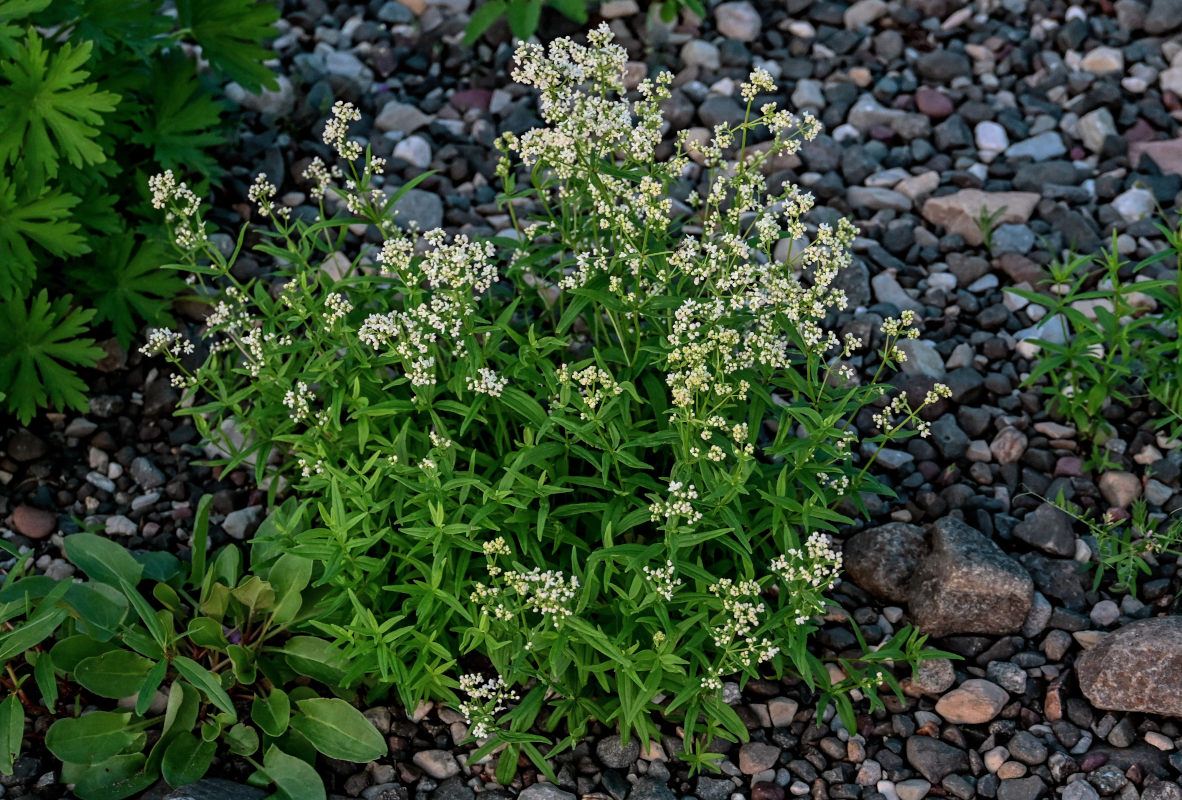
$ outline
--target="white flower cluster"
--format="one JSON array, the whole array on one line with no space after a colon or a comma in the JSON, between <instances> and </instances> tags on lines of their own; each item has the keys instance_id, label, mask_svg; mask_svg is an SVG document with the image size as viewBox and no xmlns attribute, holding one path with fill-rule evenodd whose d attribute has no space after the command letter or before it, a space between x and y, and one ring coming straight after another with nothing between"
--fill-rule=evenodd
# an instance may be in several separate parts
<instances>
[{"instance_id":1,"label":"white flower cluster","mask_svg":"<svg viewBox=\"0 0 1182 800\"><path fill-rule=\"evenodd\" d=\"M399 277L408 289L416 289L425 282L433 291L428 298L404 311L396 309L384 314L372 314L362 323L358 337L375 350L389 348L398 357L411 384L416 387L434 385L436 360L431 348L446 340L455 356L463 355L465 348L461 336L465 324L475 312L476 296L487 291L498 278L496 267L490 262L496 248L490 243L476 243L461 235L448 245L444 231L436 229L423 236L431 248L421 259L415 260L413 244L404 238L386 240L378 257L384 275Z\"/></svg>"},{"instance_id":2,"label":"white flower cluster","mask_svg":"<svg viewBox=\"0 0 1182 800\"><path fill-rule=\"evenodd\" d=\"M675 577L675 566L671 560L667 560L664 566L658 567L644 566L643 571L646 577L652 584L655 591L667 601L672 601L674 593L678 587L682 585L682 581Z\"/></svg>"},{"instance_id":3,"label":"white flower cluster","mask_svg":"<svg viewBox=\"0 0 1182 800\"><path fill-rule=\"evenodd\" d=\"M671 523L677 518L685 519L686 524L693 525L702 519L702 513L695 509L693 502L699 498L698 492L694 484L686 484L680 481L674 481L669 484L667 497L658 499L650 505L651 521Z\"/></svg>"},{"instance_id":4,"label":"white flower cluster","mask_svg":"<svg viewBox=\"0 0 1182 800\"><path fill-rule=\"evenodd\" d=\"M334 292L327 295L324 300L324 304L328 312L326 315L326 322L330 325L346 316L353 308L352 303L340 293Z\"/></svg>"},{"instance_id":5,"label":"white flower cluster","mask_svg":"<svg viewBox=\"0 0 1182 800\"><path fill-rule=\"evenodd\" d=\"M327 121L322 136L324 143L334 148L340 157L348 161L354 160L360 157L363 151L360 143L348 139L348 124L352 121L359 121L361 117L360 113L352 103L337 100L332 107L332 118Z\"/></svg>"},{"instance_id":6,"label":"white flower cluster","mask_svg":"<svg viewBox=\"0 0 1182 800\"><path fill-rule=\"evenodd\" d=\"M756 640L755 633L762 623L760 617L767 611L764 603L759 600L760 588L756 581L748 580L736 582L726 577L708 587L708 591L721 601L722 607L721 623L710 631L715 646L733 655L744 668L770 660L780 651L767 637ZM737 641L741 646L737 649L733 649Z\"/></svg>"},{"instance_id":7,"label":"white flower cluster","mask_svg":"<svg viewBox=\"0 0 1182 800\"><path fill-rule=\"evenodd\" d=\"M323 474L325 467L323 459L318 459L311 461L303 457L298 457L297 464L300 468L302 477L308 478L314 475L319 475Z\"/></svg>"},{"instance_id":8,"label":"white flower cluster","mask_svg":"<svg viewBox=\"0 0 1182 800\"><path fill-rule=\"evenodd\" d=\"M173 238L178 248L186 252L194 250L208 241L205 224L200 215L200 200L185 182L177 182L171 169L149 178L149 188L152 194L152 206L157 209L168 209L165 219L172 227Z\"/></svg>"},{"instance_id":9,"label":"white flower cluster","mask_svg":"<svg viewBox=\"0 0 1182 800\"><path fill-rule=\"evenodd\" d=\"M478 369L478 375L467 377L467 387L470 391L495 397L500 397L508 382L507 378L499 375L493 370L487 367L483 367Z\"/></svg>"},{"instance_id":10,"label":"white flower cluster","mask_svg":"<svg viewBox=\"0 0 1182 800\"><path fill-rule=\"evenodd\" d=\"M874 425L882 431L888 433L899 428L909 420L915 420L918 413L923 407L934 404L945 398L951 397L951 388L944 384L937 383L927 393L920 407L913 410L909 408L909 398L906 391L900 391L881 412L875 413L872 418ZM930 435L931 423L927 421L915 421L915 427L920 436L924 438ZM902 420L897 419L900 415L904 416Z\"/></svg>"},{"instance_id":11,"label":"white flower cluster","mask_svg":"<svg viewBox=\"0 0 1182 800\"><path fill-rule=\"evenodd\" d=\"M248 191L248 198L258 205L260 216L265 218L276 214L286 219L290 217L291 209L287 207L275 207L273 200L277 192L277 187L270 181L265 173L259 173L256 177L254 182Z\"/></svg>"},{"instance_id":12,"label":"white flower cluster","mask_svg":"<svg viewBox=\"0 0 1182 800\"><path fill-rule=\"evenodd\" d=\"M324 197L334 180L339 180L343 178L344 174L340 167L333 165L330 169L318 155L312 159L302 174L302 178L312 184L308 192L313 199L320 199Z\"/></svg>"},{"instance_id":13,"label":"white flower cluster","mask_svg":"<svg viewBox=\"0 0 1182 800\"><path fill-rule=\"evenodd\" d=\"M186 338L179 332L166 329L157 328L150 331L147 337L147 342L139 349L144 356L165 355L171 358L179 358L180 356L192 354L195 350L193 343Z\"/></svg>"},{"instance_id":14,"label":"white flower cluster","mask_svg":"<svg viewBox=\"0 0 1182 800\"><path fill-rule=\"evenodd\" d=\"M519 700L519 696L512 690L508 688L500 675L488 680L478 674L466 674L459 678L460 689L469 695L469 700L462 702L458 710L465 718L471 727L470 732L475 739L483 739L491 733L495 725L495 715L508 707L504 703Z\"/></svg>"},{"instance_id":15,"label":"white flower cluster","mask_svg":"<svg viewBox=\"0 0 1182 800\"><path fill-rule=\"evenodd\" d=\"M830 537L821 532L813 532L805 542L804 549L792 548L772 561L771 570L783 583L789 602L793 605L795 622L799 625L805 624L810 616L823 610L822 594L837 583L842 564L842 553L835 548Z\"/></svg>"},{"instance_id":16,"label":"white flower cluster","mask_svg":"<svg viewBox=\"0 0 1182 800\"><path fill-rule=\"evenodd\" d=\"M297 421L307 420L311 415L311 402L315 399L315 395L304 381L297 381L294 387L286 392L283 401L284 405L289 408L291 417Z\"/></svg>"},{"instance_id":17,"label":"white flower cluster","mask_svg":"<svg viewBox=\"0 0 1182 800\"><path fill-rule=\"evenodd\" d=\"M588 419L588 410L592 414L611 397L621 394L623 389L608 371L594 365L572 372L570 365L563 363L556 372L560 383L570 385L576 388L587 410L580 411L580 419Z\"/></svg>"}]
</instances>

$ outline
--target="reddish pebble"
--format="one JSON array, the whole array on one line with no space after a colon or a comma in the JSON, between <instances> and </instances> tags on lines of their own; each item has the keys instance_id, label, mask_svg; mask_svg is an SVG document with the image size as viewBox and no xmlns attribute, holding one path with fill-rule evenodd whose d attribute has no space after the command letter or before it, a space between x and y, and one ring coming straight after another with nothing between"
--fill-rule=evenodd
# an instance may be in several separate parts
<instances>
[{"instance_id":1,"label":"reddish pebble","mask_svg":"<svg viewBox=\"0 0 1182 800\"><path fill-rule=\"evenodd\" d=\"M1076 146L1071 149L1069 155L1072 161L1085 159L1087 152L1081 147Z\"/></svg>"},{"instance_id":2,"label":"reddish pebble","mask_svg":"<svg viewBox=\"0 0 1182 800\"><path fill-rule=\"evenodd\" d=\"M1086 755L1080 764L1080 768L1082 772L1090 772L1106 764L1109 758L1107 754L1100 752L1093 752Z\"/></svg>"},{"instance_id":3,"label":"reddish pebble","mask_svg":"<svg viewBox=\"0 0 1182 800\"><path fill-rule=\"evenodd\" d=\"M455 92L450 99L451 104L461 111L473 109L488 111L491 101L492 91L484 89L467 89Z\"/></svg>"},{"instance_id":4,"label":"reddish pebble","mask_svg":"<svg viewBox=\"0 0 1182 800\"><path fill-rule=\"evenodd\" d=\"M191 508L186 507L174 509L171 513L172 519L177 520L187 519L193 517L193 512Z\"/></svg>"},{"instance_id":5,"label":"reddish pebble","mask_svg":"<svg viewBox=\"0 0 1182 800\"><path fill-rule=\"evenodd\" d=\"M1079 457L1071 456L1065 456L1058 459L1054 469L1053 477L1078 477L1082 475L1083 469L1083 461Z\"/></svg>"},{"instance_id":6,"label":"reddish pebble","mask_svg":"<svg viewBox=\"0 0 1182 800\"><path fill-rule=\"evenodd\" d=\"M31 539L41 539L47 537L55 530L57 525L56 516L51 512L22 504L15 509L12 516L12 523L17 532Z\"/></svg>"},{"instance_id":7,"label":"reddish pebble","mask_svg":"<svg viewBox=\"0 0 1182 800\"><path fill-rule=\"evenodd\" d=\"M775 783L766 781L761 781L753 785L751 791L751 796L752 800L783 800L785 796L784 788Z\"/></svg>"},{"instance_id":8,"label":"reddish pebble","mask_svg":"<svg viewBox=\"0 0 1182 800\"><path fill-rule=\"evenodd\" d=\"M1125 131L1123 135L1127 142L1131 144L1154 140L1157 131L1143 118L1139 118L1135 124Z\"/></svg>"},{"instance_id":9,"label":"reddish pebble","mask_svg":"<svg viewBox=\"0 0 1182 800\"><path fill-rule=\"evenodd\" d=\"M878 141L889 141L895 137L895 131L886 125L874 125L869 133L872 138Z\"/></svg>"},{"instance_id":10,"label":"reddish pebble","mask_svg":"<svg viewBox=\"0 0 1182 800\"><path fill-rule=\"evenodd\" d=\"M951 99L937 90L926 88L920 88L915 95L915 101L917 109L928 117L940 119L950 116L955 111Z\"/></svg>"}]
</instances>

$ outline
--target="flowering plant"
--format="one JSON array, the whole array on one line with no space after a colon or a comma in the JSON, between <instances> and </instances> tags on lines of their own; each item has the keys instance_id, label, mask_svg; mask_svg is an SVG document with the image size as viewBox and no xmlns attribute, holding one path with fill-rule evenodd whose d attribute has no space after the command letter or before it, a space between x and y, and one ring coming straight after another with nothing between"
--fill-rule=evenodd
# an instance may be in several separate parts
<instances>
[{"instance_id":1,"label":"flowering plant","mask_svg":"<svg viewBox=\"0 0 1182 800\"><path fill-rule=\"evenodd\" d=\"M916 333L909 318L884 324L878 346L832 332L826 322L846 301L834 278L848 262L854 227L808 224L811 197L793 186L772 192L765 174L775 158L795 151L819 126L763 102L773 80L759 69L742 88L747 120L717 127L708 142L681 135L672 158L658 157L665 131L658 104L668 95L669 75L642 82L633 101L624 93L625 52L602 26L584 47L567 40L519 47L514 78L538 89L545 128L502 138L500 171L513 228L491 242L398 230L388 209L399 194L383 181L380 161L347 136L354 108L339 103L324 134L345 168L316 163L306 175L321 203L321 220L307 225L273 204L277 189L261 176L252 196L275 228L256 249L278 265L277 282L238 283L223 255L204 240L204 224L183 187L166 175L154 183L158 206L168 208L190 271L221 289L207 326L210 357L190 370L177 339L161 334L149 349L173 360L197 424L228 467L252 462L259 480L304 499L300 522L282 526L271 543L321 563L313 583L335 587L337 600L314 625L345 652L351 679L412 707L426 697L459 704L482 743L472 761L502 747L497 776L507 781L523 753L548 772L539 743L572 746L595 719L650 741L665 719L680 726L688 762L704 766L713 736L746 737L745 725L723 699L723 680L796 672L853 724L851 699L897 684L883 664L922 657L922 639L906 628L887 642L826 661L807 646L839 573L841 557L828 535L850 519L835 509L843 498L862 508L861 492L888 492L867 470L886 442L913 434L920 409L947 394L941 386L920 403L890 397L879 377L904 357L895 342ZM710 180L682 214L670 198L676 183L705 171ZM340 258L347 231L373 225L386 241ZM866 408L881 430L861 435L853 421ZM776 258L777 242L792 241L788 259Z\"/></svg>"}]
</instances>

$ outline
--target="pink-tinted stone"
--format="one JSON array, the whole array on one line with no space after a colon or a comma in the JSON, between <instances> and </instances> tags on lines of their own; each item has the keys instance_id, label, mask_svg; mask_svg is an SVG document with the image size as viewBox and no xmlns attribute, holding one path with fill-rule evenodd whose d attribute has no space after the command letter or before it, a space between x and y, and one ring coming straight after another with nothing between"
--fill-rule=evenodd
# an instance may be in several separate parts
<instances>
[{"instance_id":1,"label":"pink-tinted stone","mask_svg":"<svg viewBox=\"0 0 1182 800\"><path fill-rule=\"evenodd\" d=\"M1136 123L1125 131L1123 135L1125 139L1130 145L1140 143L1152 141L1156 135L1156 129L1151 126L1144 118L1139 118Z\"/></svg>"},{"instance_id":2,"label":"pink-tinted stone","mask_svg":"<svg viewBox=\"0 0 1182 800\"><path fill-rule=\"evenodd\" d=\"M922 113L931 118L940 119L950 116L954 110L953 102L944 93L928 88L920 88L915 95L916 108Z\"/></svg>"},{"instance_id":3,"label":"pink-tinted stone","mask_svg":"<svg viewBox=\"0 0 1182 800\"><path fill-rule=\"evenodd\" d=\"M456 108L462 111L473 109L487 111L490 105L492 92L486 89L466 89L455 92L450 99L451 104Z\"/></svg>"},{"instance_id":4,"label":"pink-tinted stone","mask_svg":"<svg viewBox=\"0 0 1182 800\"><path fill-rule=\"evenodd\" d=\"M22 504L13 511L12 521L14 528L23 535L31 539L42 539L51 534L56 529L56 516L50 512L30 506Z\"/></svg>"},{"instance_id":5,"label":"pink-tinted stone","mask_svg":"<svg viewBox=\"0 0 1182 800\"><path fill-rule=\"evenodd\" d=\"M1081 458L1074 456L1065 456L1058 459L1055 466L1053 476L1056 477L1077 477L1083 474L1083 462Z\"/></svg>"},{"instance_id":6,"label":"pink-tinted stone","mask_svg":"<svg viewBox=\"0 0 1182 800\"><path fill-rule=\"evenodd\" d=\"M1130 142L1130 163L1135 166L1139 164L1143 155L1148 155L1160 169L1164 173L1182 175L1182 138L1175 139L1139 142Z\"/></svg>"},{"instance_id":7,"label":"pink-tinted stone","mask_svg":"<svg viewBox=\"0 0 1182 800\"><path fill-rule=\"evenodd\" d=\"M1087 153L1082 147L1076 146L1071 149L1069 153L1071 160L1081 160L1086 157Z\"/></svg>"}]
</instances>

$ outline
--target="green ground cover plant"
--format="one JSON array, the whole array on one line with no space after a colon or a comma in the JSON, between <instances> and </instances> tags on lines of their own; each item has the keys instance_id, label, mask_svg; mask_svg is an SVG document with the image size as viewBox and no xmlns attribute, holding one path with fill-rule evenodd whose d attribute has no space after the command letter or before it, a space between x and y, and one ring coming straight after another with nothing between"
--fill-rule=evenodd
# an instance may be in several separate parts
<instances>
[{"instance_id":1,"label":"green ground cover plant","mask_svg":"<svg viewBox=\"0 0 1182 800\"><path fill-rule=\"evenodd\" d=\"M53 715L56 719L44 733L44 746L63 763L60 779L82 800L121 800L146 789L161 778L176 787L201 779L217 756L236 756L255 765L251 783L272 787L282 800L313 800L327 796L314 764L316 754L364 763L387 753L385 739L346 698L342 656L328 638L294 633L319 615L331 588L317 579L322 567L307 557L278 551L263 531L247 566L236 546L206 556L210 495L205 495L197 510L191 562L183 563L170 553L132 554L117 543L87 532L65 538L65 557L87 577L78 583L28 573L32 552L19 557L0 588L0 619L9 629L0 636L0 661L5 663L7 696L0 704L0 773L11 774L22 744L27 716ZM282 524L286 512L279 510L268 525Z\"/></svg>"},{"instance_id":2,"label":"green ground cover plant","mask_svg":"<svg viewBox=\"0 0 1182 800\"><path fill-rule=\"evenodd\" d=\"M885 489L867 470L889 441L927 431L919 411L948 394L941 385L924 398L891 397L882 376L903 358L895 342L918 335L911 316L885 322L875 344L833 334L824 323L846 300L833 281L848 261L853 225L807 227L811 197L794 186L769 188L764 173L772 156L795 151L819 126L765 101L775 86L759 69L742 88L747 120L717 127L710 142L679 141L673 158L656 158L670 75L643 82L633 100L623 97L624 53L605 26L591 33L587 48L568 40L519 47L513 78L537 89L544 128L501 139L503 202L513 219L513 235L486 242L399 230L390 209L403 191L382 181L382 162L348 135L357 110L339 102L323 132L342 164L312 163L305 176L323 212L314 224L290 219L267 175L259 175L250 195L274 226L255 249L278 266L277 281L238 282L230 259L209 245L198 195L168 172L152 180L156 205L166 210L186 269L221 293L207 323L211 357L192 372L183 363L195 346L176 331L157 330L144 350L172 360L192 419L228 468L248 463L273 497L289 492L299 509L267 541L281 551L324 565L314 585L333 590L313 626L345 654L344 686L362 690L368 703L391 697L410 709L427 697L448 701L468 715L479 758L501 747L496 775L507 782L523 754L549 775L546 755L573 746L595 719L648 742L666 720L684 729L685 758L695 769L713 764L712 737L746 738L746 727L720 696L723 678L796 673L853 727L853 699L899 688L887 666L931 655L915 630L824 661L808 647L841 565L829 533L851 520L835 507ZM693 214L675 215L671 195L693 157L712 175L708 191L690 194ZM386 238L383 245L345 256L349 226L372 225ZM860 438L852 420L865 409L881 432ZM783 236L801 243L788 263L771 256ZM877 364L872 380L862 381L853 360Z\"/></svg>"},{"instance_id":3,"label":"green ground cover plant","mask_svg":"<svg viewBox=\"0 0 1182 800\"><path fill-rule=\"evenodd\" d=\"M543 9L547 7L553 8L572 21L582 24L587 23L589 11L599 4L593 0L486 0L474 10L465 33L464 44L470 45L476 42L484 32L500 19L505 19L513 36L517 39L528 40L537 32ZM672 22L683 9L688 9L701 18L707 17L705 7L701 0L664 0L656 4L658 17L666 23Z\"/></svg>"},{"instance_id":4,"label":"green ground cover plant","mask_svg":"<svg viewBox=\"0 0 1182 800\"><path fill-rule=\"evenodd\" d=\"M1155 425L1166 438L1175 439L1182 435L1182 273L1182 226L1157 225L1168 247L1153 255L1133 263L1119 254L1115 232L1111 246L1094 255L1072 255L1052 262L1047 283L1050 292L1013 288L1007 290L1046 310L1047 337L1034 340L1041 350L1024 385L1040 385L1055 411L1096 442L1090 464L1104 467L1111 463L1102 442L1115 432L1107 414L1112 406L1126 411L1146 400L1151 401ZM1159 264L1168 268L1164 277L1153 278L1142 273L1150 266Z\"/></svg>"},{"instance_id":5,"label":"green ground cover plant","mask_svg":"<svg viewBox=\"0 0 1182 800\"><path fill-rule=\"evenodd\" d=\"M231 0L11 0L0 5L0 198L0 382L6 396L2 407L26 424L41 406L85 409L84 386L75 369L95 364L104 354L87 333L96 327L126 348L144 323L167 324L172 300L186 289L180 276L158 268L168 260L169 247L158 223L150 218L144 180L161 165L197 178L203 186L221 173L209 149L225 142L224 105L217 100L217 82L230 78L254 90L274 80L261 61L271 56L259 43L271 34L278 11L271 3ZM198 73L196 60L185 55L185 46L199 46L211 69ZM60 293L61 286L78 287L73 295Z\"/></svg>"}]
</instances>

